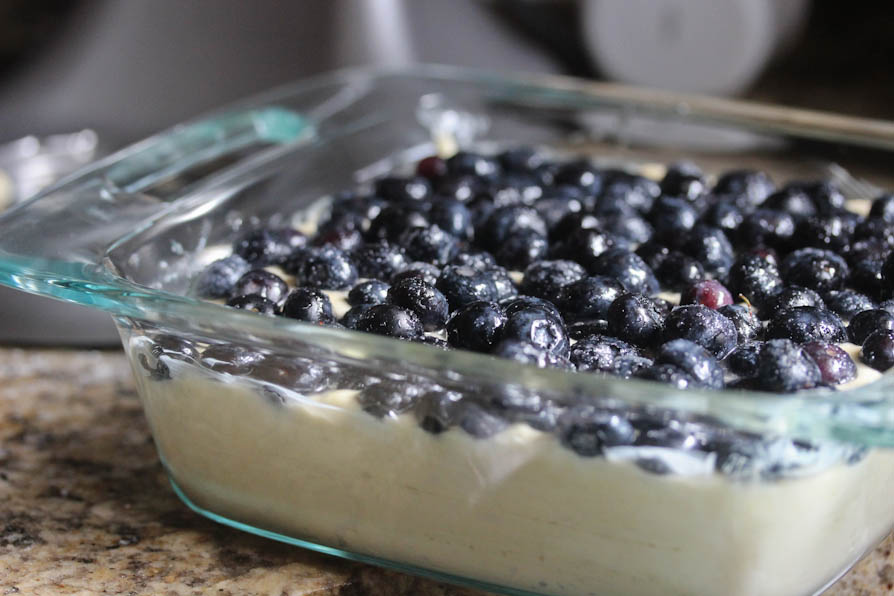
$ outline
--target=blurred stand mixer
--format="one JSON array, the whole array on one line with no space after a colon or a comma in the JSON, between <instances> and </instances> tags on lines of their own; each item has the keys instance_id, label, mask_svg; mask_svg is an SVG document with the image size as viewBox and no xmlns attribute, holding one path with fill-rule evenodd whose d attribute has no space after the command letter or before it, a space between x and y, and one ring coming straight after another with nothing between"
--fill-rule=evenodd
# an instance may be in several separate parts
<instances>
[{"instance_id":1,"label":"blurred stand mixer","mask_svg":"<svg viewBox=\"0 0 894 596\"><path fill-rule=\"evenodd\" d=\"M807 0L469 0L340 0L292 3L269 0L195 0L185 3L175 0L77 0L70 2L11 0L5 6L7 27L17 30L18 47L0 47L0 144L0 205L5 208L107 152L216 106L310 74L357 64L402 65L419 62L441 63L492 69L599 76L628 83L699 93L733 94L747 87L773 57L797 36L809 7ZM1 289L0 340L5 343L115 346L120 342L108 316L97 311ZM23 24L44 23L47 27L26 29ZM20 34L35 29L34 36Z\"/></svg>"}]
</instances>

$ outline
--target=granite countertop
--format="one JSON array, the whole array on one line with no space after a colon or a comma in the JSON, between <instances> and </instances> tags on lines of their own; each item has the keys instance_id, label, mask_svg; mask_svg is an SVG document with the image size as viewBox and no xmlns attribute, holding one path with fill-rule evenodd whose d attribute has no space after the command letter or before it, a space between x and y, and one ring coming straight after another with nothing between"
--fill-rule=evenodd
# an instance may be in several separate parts
<instances>
[{"instance_id":1,"label":"granite countertop","mask_svg":"<svg viewBox=\"0 0 894 596\"><path fill-rule=\"evenodd\" d=\"M213 523L189 511L172 493L158 459L130 377L129 367L122 353L0 348L0 594L190 594L388 596L482 596L481 592L464 589L318 554L252 536ZM837 596L881 596L894 590L894 543L890 537L826 594Z\"/></svg>"}]
</instances>

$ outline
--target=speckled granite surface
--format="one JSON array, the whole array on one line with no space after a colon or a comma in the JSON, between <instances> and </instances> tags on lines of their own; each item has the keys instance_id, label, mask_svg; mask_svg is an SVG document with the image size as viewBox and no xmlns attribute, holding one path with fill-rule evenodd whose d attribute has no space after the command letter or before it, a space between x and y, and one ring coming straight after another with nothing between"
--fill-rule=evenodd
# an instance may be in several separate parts
<instances>
[{"instance_id":1,"label":"speckled granite surface","mask_svg":"<svg viewBox=\"0 0 894 596\"><path fill-rule=\"evenodd\" d=\"M481 592L463 589L320 555L255 537L214 524L190 512L173 495L160 466L122 353L104 352L0 349L0 594L160 594L392 596L482 596ZM879 596L894 592L894 543L890 538L826 593L837 596Z\"/></svg>"}]
</instances>

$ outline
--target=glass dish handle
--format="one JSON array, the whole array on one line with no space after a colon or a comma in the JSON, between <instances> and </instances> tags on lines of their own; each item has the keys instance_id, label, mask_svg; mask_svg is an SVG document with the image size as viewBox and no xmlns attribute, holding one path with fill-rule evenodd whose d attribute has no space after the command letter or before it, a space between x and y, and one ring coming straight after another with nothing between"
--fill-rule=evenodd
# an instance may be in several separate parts
<instances>
[{"instance_id":1,"label":"glass dish handle","mask_svg":"<svg viewBox=\"0 0 894 596\"><path fill-rule=\"evenodd\" d=\"M274 150L278 146L307 142L314 137L314 128L306 118L290 110L273 106L261 107L221 113L173 128L96 163L59 182L0 216L0 283L38 293L49 293L60 298L84 301L83 286L74 295L65 290L72 285L108 283L120 288L123 282L102 266L102 259L108 247L123 236L148 225L175 206L179 198L199 180L231 169L235 164Z\"/></svg>"}]
</instances>

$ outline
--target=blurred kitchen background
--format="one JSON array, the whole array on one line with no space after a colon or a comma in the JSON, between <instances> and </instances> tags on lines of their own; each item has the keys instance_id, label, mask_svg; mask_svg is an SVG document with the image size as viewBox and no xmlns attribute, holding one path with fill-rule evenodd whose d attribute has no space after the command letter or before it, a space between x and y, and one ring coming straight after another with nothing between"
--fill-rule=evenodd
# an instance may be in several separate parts
<instances>
[{"instance_id":1,"label":"blurred kitchen background","mask_svg":"<svg viewBox=\"0 0 894 596\"><path fill-rule=\"evenodd\" d=\"M680 91L738 97L875 118L894 119L894 3L846 2L831 0L83 0L0 0L0 202L18 200L81 164L205 110L293 80L338 67L369 63L387 65L432 62L505 70L558 73ZM0 290L0 341L24 342L117 343L106 315L89 310L79 319L62 312L51 322L46 317L60 307L32 308L30 301Z\"/></svg>"},{"instance_id":2,"label":"blurred kitchen background","mask_svg":"<svg viewBox=\"0 0 894 596\"><path fill-rule=\"evenodd\" d=\"M845 2L825 0L343 0L0 0L0 140L93 128L109 146L119 146L209 108L297 78L350 64L432 62L511 70L555 72L693 92L731 95L874 117L894 118L894 3Z\"/></svg>"}]
</instances>

